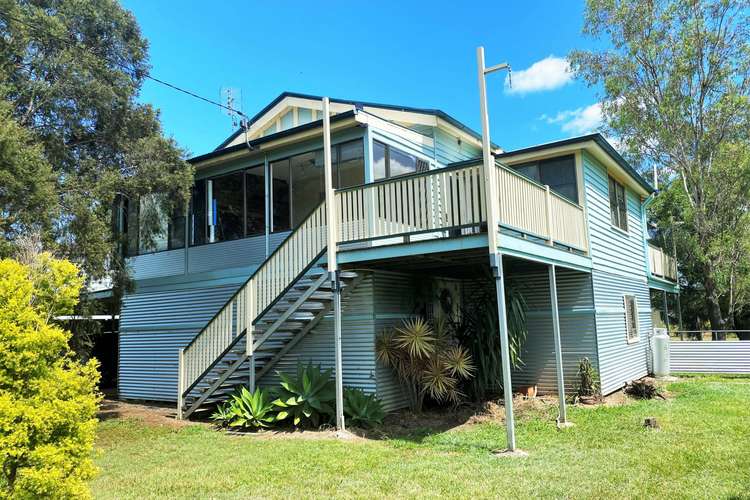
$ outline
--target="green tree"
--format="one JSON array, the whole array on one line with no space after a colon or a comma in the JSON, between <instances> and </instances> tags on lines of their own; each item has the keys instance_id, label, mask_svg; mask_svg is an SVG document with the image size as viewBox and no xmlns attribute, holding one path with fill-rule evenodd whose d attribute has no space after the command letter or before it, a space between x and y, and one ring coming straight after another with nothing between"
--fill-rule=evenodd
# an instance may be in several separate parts
<instances>
[{"instance_id":1,"label":"green tree","mask_svg":"<svg viewBox=\"0 0 750 500\"><path fill-rule=\"evenodd\" d=\"M55 202L55 180L51 167L46 161L41 148L28 130L20 126L12 115L10 106L4 102L0 102L0 232L3 236L0 240L0 255L8 255L14 251L13 244L19 237L32 232L50 234L57 206Z\"/></svg>"},{"instance_id":2,"label":"green tree","mask_svg":"<svg viewBox=\"0 0 750 500\"><path fill-rule=\"evenodd\" d=\"M35 224L43 230L47 248L79 264L88 279L95 279L112 272L117 283L125 282L116 236L113 232L113 206L118 195L134 199L148 193L165 193L163 200L167 210L186 204L192 179L192 169L184 160L186 153L162 133L157 110L138 101L138 96L148 70L147 44L133 16L114 0L0 0L0 90L16 123L29 131L19 142L36 141L47 164L52 167L54 207L52 224L48 223L48 207L29 213L23 224ZM7 191L0 189L0 208L6 216L24 205L23 190ZM42 162L27 165L26 178L48 179L48 170ZM0 164L0 176L14 176L13 165L26 165L21 158ZM6 241L13 241L18 225L0 223L1 237ZM157 227L146 225L141 232L145 238ZM13 125L3 125L17 135Z\"/></svg>"},{"instance_id":3,"label":"green tree","mask_svg":"<svg viewBox=\"0 0 750 500\"><path fill-rule=\"evenodd\" d=\"M691 253L678 255L681 261L688 261L700 283L712 329L722 329L727 326L731 313L726 296L732 293L731 282L737 283L742 260L747 260L747 148L750 123L750 4L747 0L588 0L583 33L605 44L603 48L589 51L574 51L570 56L572 67L588 84L602 89L602 108L610 132L621 139L625 147L635 160L658 167L672 189L682 190L684 196L672 211L661 212L683 223L672 228ZM661 221L663 230L670 222L670 218Z\"/></svg>"},{"instance_id":4,"label":"green tree","mask_svg":"<svg viewBox=\"0 0 750 500\"><path fill-rule=\"evenodd\" d=\"M95 473L91 457L95 432L98 397L95 392L98 379L97 365L94 361L83 364L74 359L68 346L69 333L48 321L51 316L71 313L77 300L83 280L77 267L68 261L55 259L48 254L42 254L34 266L26 266L7 258L0 261L0 496L11 498L74 498L90 496L85 482Z\"/></svg>"}]
</instances>

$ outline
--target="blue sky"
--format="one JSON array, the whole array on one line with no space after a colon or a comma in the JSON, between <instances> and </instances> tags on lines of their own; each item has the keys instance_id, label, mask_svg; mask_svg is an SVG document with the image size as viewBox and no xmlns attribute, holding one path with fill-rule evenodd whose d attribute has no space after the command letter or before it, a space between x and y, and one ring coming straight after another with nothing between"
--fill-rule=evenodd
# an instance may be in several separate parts
<instances>
[{"instance_id":1,"label":"blue sky","mask_svg":"<svg viewBox=\"0 0 750 500\"><path fill-rule=\"evenodd\" d=\"M476 60L476 46L485 46L488 66L507 61L514 67L512 91L506 88L503 74L488 76L492 139L507 150L583 134L596 128L600 119L596 91L571 78L562 59L571 49L589 47L592 43L581 35L583 1L494 2L480 3L438 2L326 2L184 1L171 3L142 0L125 0L122 4L134 13L150 46L152 75L219 101L222 86L241 89L243 111L251 116L284 90L348 99L441 109L474 129L480 130ZM230 118L217 108L147 80L140 99L159 107L165 131L192 155L208 152L233 131Z\"/></svg>"}]
</instances>

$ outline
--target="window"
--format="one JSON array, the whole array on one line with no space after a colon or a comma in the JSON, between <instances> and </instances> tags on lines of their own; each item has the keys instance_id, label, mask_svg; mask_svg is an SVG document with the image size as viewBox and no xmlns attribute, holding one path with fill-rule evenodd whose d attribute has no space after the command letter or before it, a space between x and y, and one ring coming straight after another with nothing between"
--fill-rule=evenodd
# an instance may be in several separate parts
<instances>
[{"instance_id":1,"label":"window","mask_svg":"<svg viewBox=\"0 0 750 500\"><path fill-rule=\"evenodd\" d=\"M191 246L203 244L207 242L207 204L206 189L207 183L206 179L196 180L193 187L191 200L190 219L190 226L189 224L190 234L189 240Z\"/></svg>"},{"instance_id":2,"label":"window","mask_svg":"<svg viewBox=\"0 0 750 500\"><path fill-rule=\"evenodd\" d=\"M134 199L121 198L119 212L120 218L116 223L125 238L124 249L126 256L133 256L174 249L183 248L185 244L185 223L184 210L170 202L167 196L159 194L147 194Z\"/></svg>"},{"instance_id":3,"label":"window","mask_svg":"<svg viewBox=\"0 0 750 500\"><path fill-rule=\"evenodd\" d=\"M428 170L429 163L415 156L388 145L382 143L377 141L373 141L373 166L374 176L375 180L394 177Z\"/></svg>"},{"instance_id":4,"label":"window","mask_svg":"<svg viewBox=\"0 0 750 500\"><path fill-rule=\"evenodd\" d=\"M578 203L577 182L574 155L568 155L516 165L511 167L519 173L535 181L550 187L550 190L562 196L575 203Z\"/></svg>"},{"instance_id":5,"label":"window","mask_svg":"<svg viewBox=\"0 0 750 500\"><path fill-rule=\"evenodd\" d=\"M244 213L243 172L235 172L230 174L208 180L207 188L210 202L208 209L209 213L208 220L208 230L209 242L228 241L244 237Z\"/></svg>"},{"instance_id":6,"label":"window","mask_svg":"<svg viewBox=\"0 0 750 500\"><path fill-rule=\"evenodd\" d=\"M232 240L244 237L264 234L266 226L266 171L261 164L248 169L209 179L202 179L195 182L192 195L189 225L189 237L190 245ZM269 166L270 184L270 231L275 232L288 231L301 223L324 199L323 149L319 149L272 162ZM333 181L335 189L364 184L364 158L363 141L359 139L332 146Z\"/></svg>"},{"instance_id":7,"label":"window","mask_svg":"<svg viewBox=\"0 0 750 500\"><path fill-rule=\"evenodd\" d=\"M333 148L334 180L334 188L340 189L364 184L364 153L362 140L356 140L340 144Z\"/></svg>"},{"instance_id":8,"label":"window","mask_svg":"<svg viewBox=\"0 0 750 500\"><path fill-rule=\"evenodd\" d=\"M292 195L291 202L292 228L298 226L321 202L325 198L324 187L324 178L323 155L321 150L318 155L314 152L306 153L290 158L291 184Z\"/></svg>"},{"instance_id":9,"label":"window","mask_svg":"<svg viewBox=\"0 0 750 500\"><path fill-rule=\"evenodd\" d=\"M626 334L627 342L630 343L635 342L639 340L638 310L636 297L633 295L625 295L623 296L625 311Z\"/></svg>"},{"instance_id":10,"label":"window","mask_svg":"<svg viewBox=\"0 0 750 500\"><path fill-rule=\"evenodd\" d=\"M249 236L265 234L265 169L263 165L259 165L245 171L245 196L246 218L246 228L245 235Z\"/></svg>"},{"instance_id":11,"label":"window","mask_svg":"<svg viewBox=\"0 0 750 500\"><path fill-rule=\"evenodd\" d=\"M611 224L625 231L628 231L627 216L627 205L626 192L624 186L611 177L609 177L609 196L611 219Z\"/></svg>"},{"instance_id":12,"label":"window","mask_svg":"<svg viewBox=\"0 0 750 500\"><path fill-rule=\"evenodd\" d=\"M323 150L319 149L314 151L296 155L286 159L271 162L272 190L272 232L287 231L299 225L325 198L324 183L324 166ZM334 188L342 188L364 184L364 156L362 140L356 140L332 146L332 163Z\"/></svg>"}]
</instances>

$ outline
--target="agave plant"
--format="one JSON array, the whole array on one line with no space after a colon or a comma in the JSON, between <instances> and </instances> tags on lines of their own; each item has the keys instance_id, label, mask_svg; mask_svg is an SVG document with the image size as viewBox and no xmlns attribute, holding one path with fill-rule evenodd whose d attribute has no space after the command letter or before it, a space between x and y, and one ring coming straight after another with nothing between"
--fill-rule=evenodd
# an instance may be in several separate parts
<instances>
[{"instance_id":1,"label":"agave plant","mask_svg":"<svg viewBox=\"0 0 750 500\"><path fill-rule=\"evenodd\" d=\"M258 387L253 393L243 386L238 393L232 395L227 407L217 410L216 416L221 411L226 415L225 419L230 427L241 427L255 429L270 427L276 420L275 408L266 392Z\"/></svg>"},{"instance_id":2,"label":"agave plant","mask_svg":"<svg viewBox=\"0 0 750 500\"><path fill-rule=\"evenodd\" d=\"M277 420L283 420L290 419L295 427L311 426L316 427L330 420L334 413L333 404L335 397L335 385L332 379L332 369L321 371L320 366L298 364L295 379L281 372L277 372L281 380L281 389L278 397L272 404L278 409Z\"/></svg>"},{"instance_id":3,"label":"agave plant","mask_svg":"<svg viewBox=\"0 0 750 500\"><path fill-rule=\"evenodd\" d=\"M344 406L344 411L348 424L357 427L367 428L377 424L381 424L385 415L380 400L377 399L374 394L367 394L360 389L350 388L345 388L343 396Z\"/></svg>"},{"instance_id":4,"label":"agave plant","mask_svg":"<svg viewBox=\"0 0 750 500\"><path fill-rule=\"evenodd\" d=\"M228 401L217 406L214 412L209 418L216 423L222 427L226 427L229 423L231 419L230 403Z\"/></svg>"}]
</instances>

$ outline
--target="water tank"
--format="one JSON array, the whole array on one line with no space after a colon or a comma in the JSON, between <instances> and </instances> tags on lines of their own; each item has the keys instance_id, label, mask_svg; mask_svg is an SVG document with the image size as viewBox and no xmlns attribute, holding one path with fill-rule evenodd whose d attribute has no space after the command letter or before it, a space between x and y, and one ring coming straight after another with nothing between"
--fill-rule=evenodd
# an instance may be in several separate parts
<instances>
[{"instance_id":1,"label":"water tank","mask_svg":"<svg viewBox=\"0 0 750 500\"><path fill-rule=\"evenodd\" d=\"M655 377L666 377L670 375L670 339L666 329L664 328L655 328L652 340L653 372Z\"/></svg>"}]
</instances>

